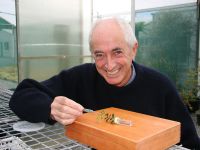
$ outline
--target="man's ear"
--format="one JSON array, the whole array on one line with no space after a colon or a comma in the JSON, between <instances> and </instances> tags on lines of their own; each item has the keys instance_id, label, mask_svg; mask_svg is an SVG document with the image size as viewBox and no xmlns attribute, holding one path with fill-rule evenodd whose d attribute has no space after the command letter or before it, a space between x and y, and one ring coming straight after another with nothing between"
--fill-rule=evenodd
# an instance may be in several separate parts
<instances>
[{"instance_id":1,"label":"man's ear","mask_svg":"<svg viewBox=\"0 0 200 150\"><path fill-rule=\"evenodd\" d=\"M137 53L138 43L139 42L135 42L132 49L133 53L133 61L135 58Z\"/></svg>"}]
</instances>

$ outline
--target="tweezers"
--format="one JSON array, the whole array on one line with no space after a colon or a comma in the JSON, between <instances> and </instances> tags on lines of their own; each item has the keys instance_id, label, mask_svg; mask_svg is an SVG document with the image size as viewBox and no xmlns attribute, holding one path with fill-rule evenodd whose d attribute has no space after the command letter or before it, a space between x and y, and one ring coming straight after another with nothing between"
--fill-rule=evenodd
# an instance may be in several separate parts
<instances>
[{"instance_id":1,"label":"tweezers","mask_svg":"<svg viewBox=\"0 0 200 150\"><path fill-rule=\"evenodd\" d=\"M92 112L94 111L90 109L83 109L83 112L87 113Z\"/></svg>"}]
</instances>

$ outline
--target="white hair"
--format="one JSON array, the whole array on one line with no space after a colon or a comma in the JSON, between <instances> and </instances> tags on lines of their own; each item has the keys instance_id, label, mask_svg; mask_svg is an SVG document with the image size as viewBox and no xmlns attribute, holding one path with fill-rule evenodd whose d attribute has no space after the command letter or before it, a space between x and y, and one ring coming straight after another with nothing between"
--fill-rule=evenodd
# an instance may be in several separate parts
<instances>
[{"instance_id":1,"label":"white hair","mask_svg":"<svg viewBox=\"0 0 200 150\"><path fill-rule=\"evenodd\" d=\"M118 24L120 27L124 35L125 40L131 49L133 48L135 43L137 43L137 39L136 38L135 33L132 28L130 24L123 19L119 18L113 18ZM97 26L98 25L104 20L106 19L98 19L93 25L90 32L89 37L89 42L90 50L93 50L91 49L92 47L92 35L94 31Z\"/></svg>"}]
</instances>

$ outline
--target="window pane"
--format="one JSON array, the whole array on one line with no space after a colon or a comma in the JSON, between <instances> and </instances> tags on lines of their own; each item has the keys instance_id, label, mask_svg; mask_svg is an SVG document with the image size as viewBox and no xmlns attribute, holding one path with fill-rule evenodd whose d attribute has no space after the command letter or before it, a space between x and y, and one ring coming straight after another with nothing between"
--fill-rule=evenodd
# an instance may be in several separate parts
<instances>
[{"instance_id":1,"label":"window pane","mask_svg":"<svg viewBox=\"0 0 200 150\"><path fill-rule=\"evenodd\" d=\"M191 69L195 69L197 64L197 26L197 10L196 5L186 4L188 5L184 5L168 8L149 10L138 12L136 14L136 35L139 41L139 45L138 54L136 60L141 63L155 68L166 74L178 85L184 77L187 70Z\"/></svg>"},{"instance_id":2,"label":"window pane","mask_svg":"<svg viewBox=\"0 0 200 150\"><path fill-rule=\"evenodd\" d=\"M62 69L71 67L75 65L83 63L85 60L86 51L90 50L84 45L85 29L87 25L85 22L84 13L83 15L82 10L86 10L84 9L81 0L58 0L26 0L24 1L19 1L19 29L20 33L19 35L20 41L19 46L20 56L19 54L20 64L20 80L27 78L33 78L40 81L48 78L58 73ZM89 8L87 11L91 11ZM91 57L90 59L87 61L91 61Z\"/></svg>"},{"instance_id":3,"label":"window pane","mask_svg":"<svg viewBox=\"0 0 200 150\"><path fill-rule=\"evenodd\" d=\"M16 87L18 79L17 68L17 58L16 39L16 24L15 7L15 3L14 1L2 0L0 2L0 49L0 87L9 88L7 89L12 89Z\"/></svg>"},{"instance_id":4,"label":"window pane","mask_svg":"<svg viewBox=\"0 0 200 150\"><path fill-rule=\"evenodd\" d=\"M122 18L128 21L131 21L131 9L132 5L131 0L113 0L93 0L93 21L97 21L95 20L99 18L104 18L115 17Z\"/></svg>"},{"instance_id":5,"label":"window pane","mask_svg":"<svg viewBox=\"0 0 200 150\"><path fill-rule=\"evenodd\" d=\"M198 1L196 0L151 0L145 1L145 4L144 1L139 0L135 0L135 9L137 10L146 9L160 7L164 7L168 6L179 5L191 3L195 3Z\"/></svg>"}]
</instances>

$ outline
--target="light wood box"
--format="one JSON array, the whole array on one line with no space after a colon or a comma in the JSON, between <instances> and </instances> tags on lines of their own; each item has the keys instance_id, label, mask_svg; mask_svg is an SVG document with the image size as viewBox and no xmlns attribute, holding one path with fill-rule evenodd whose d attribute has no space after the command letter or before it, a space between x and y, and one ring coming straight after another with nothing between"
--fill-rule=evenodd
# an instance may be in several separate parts
<instances>
[{"instance_id":1,"label":"light wood box","mask_svg":"<svg viewBox=\"0 0 200 150\"><path fill-rule=\"evenodd\" d=\"M176 144L180 141L180 123L178 122L160 118L129 111L124 110L116 108L105 108L104 111L108 113L113 113L117 116L124 119L133 121L133 125L131 126L111 124L103 120L97 120L97 116L102 110L95 111L90 113L86 113L79 117L73 124L65 126L65 135L70 138L75 140L83 144L85 144L93 148L100 150L163 150L168 148Z\"/></svg>"}]
</instances>

